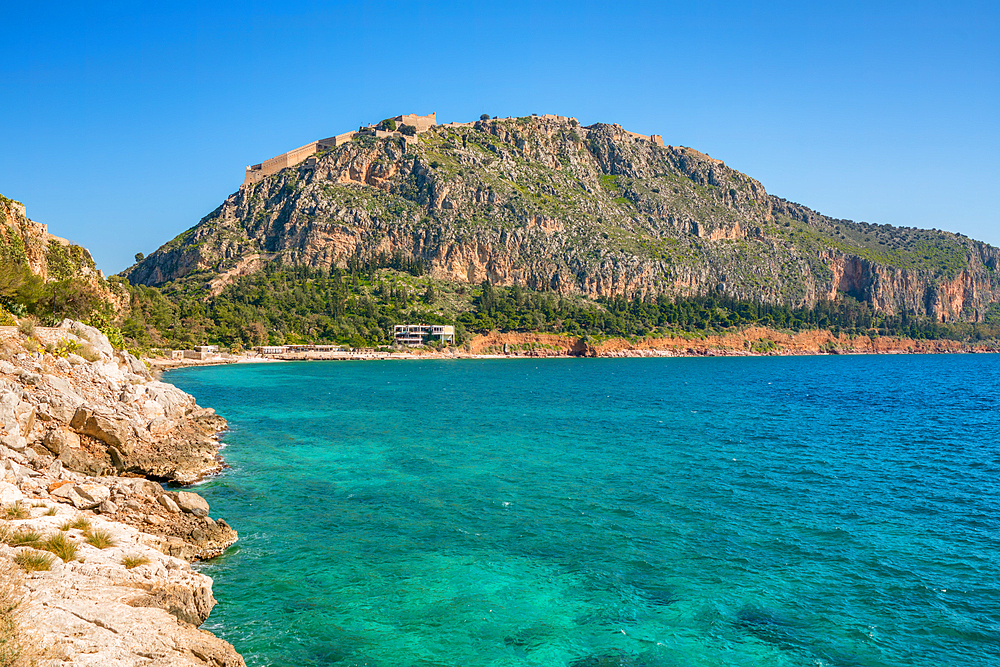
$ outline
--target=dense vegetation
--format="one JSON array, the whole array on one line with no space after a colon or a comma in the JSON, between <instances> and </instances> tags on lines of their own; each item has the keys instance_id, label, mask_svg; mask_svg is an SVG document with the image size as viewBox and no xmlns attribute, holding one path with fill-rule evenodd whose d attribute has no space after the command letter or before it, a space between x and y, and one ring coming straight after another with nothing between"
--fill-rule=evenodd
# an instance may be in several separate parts
<instances>
[{"instance_id":1,"label":"dense vegetation","mask_svg":"<svg viewBox=\"0 0 1000 667\"><path fill-rule=\"evenodd\" d=\"M485 282L478 286L434 280L424 275L420 264L401 265L395 257L366 262L352 262L348 268L329 270L271 264L258 273L238 279L213 298L187 286L167 285L161 290L145 286L131 286L131 311L122 324L123 333L139 348L187 347L209 341L238 349L262 344L325 342L364 347L391 345L394 324L411 323L455 324L459 345L472 334L491 330L558 333L581 337L640 337L650 335L681 335L719 332L755 325L787 330L828 329L838 333L980 340L1000 337L1000 309L995 309L985 324L942 324L907 314L890 317L873 312L867 304L847 296L809 308L734 301L721 296L682 298L657 297L589 300L519 287L498 287Z\"/></svg>"},{"instance_id":2,"label":"dense vegetation","mask_svg":"<svg viewBox=\"0 0 1000 667\"><path fill-rule=\"evenodd\" d=\"M88 318L92 312L105 310L110 306L103 299L101 294L92 282L77 276L66 267L71 258L59 264L54 272L55 278L46 282L31 272L22 254L18 254L18 246L9 244L0 244L0 318L8 317L12 314L19 317L31 315L43 323L55 323L67 317L80 320ZM69 258L69 250L65 256Z\"/></svg>"}]
</instances>

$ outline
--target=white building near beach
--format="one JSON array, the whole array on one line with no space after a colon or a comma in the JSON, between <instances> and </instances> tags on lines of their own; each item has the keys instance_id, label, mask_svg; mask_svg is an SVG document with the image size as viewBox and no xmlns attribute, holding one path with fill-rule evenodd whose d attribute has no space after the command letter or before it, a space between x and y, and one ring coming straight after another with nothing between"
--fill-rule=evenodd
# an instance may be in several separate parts
<instances>
[{"instance_id":1,"label":"white building near beach","mask_svg":"<svg viewBox=\"0 0 1000 667\"><path fill-rule=\"evenodd\" d=\"M394 325L394 339L397 344L409 346L420 346L431 340L435 339L454 344L455 340L455 331L453 325L435 325L418 324L414 325Z\"/></svg>"}]
</instances>

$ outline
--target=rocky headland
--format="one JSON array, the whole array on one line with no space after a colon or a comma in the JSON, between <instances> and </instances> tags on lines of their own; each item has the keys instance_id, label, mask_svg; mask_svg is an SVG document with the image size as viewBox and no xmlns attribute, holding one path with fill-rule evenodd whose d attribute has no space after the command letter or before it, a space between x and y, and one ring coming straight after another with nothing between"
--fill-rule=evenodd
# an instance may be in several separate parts
<instances>
[{"instance_id":1,"label":"rocky headland","mask_svg":"<svg viewBox=\"0 0 1000 667\"><path fill-rule=\"evenodd\" d=\"M31 639L38 665L136 666L140 665L233 666L245 664L231 645L200 629L215 603L210 578L191 569L193 561L217 556L236 541L238 534L221 519L212 519L207 501L194 493L163 488L162 482L191 483L223 468L216 433L225 428L225 420L196 404L192 396L151 377L145 364L126 352L114 349L99 330L67 319L58 327L22 331L0 326L0 559L18 563L21 633Z\"/></svg>"},{"instance_id":2,"label":"rocky headland","mask_svg":"<svg viewBox=\"0 0 1000 667\"><path fill-rule=\"evenodd\" d=\"M383 265L418 262L434 279L456 283L489 283L585 297L700 296L714 294L741 301L806 308L846 294L889 316L905 313L939 321L984 321L992 303L1000 302L1000 250L959 234L835 219L768 193L760 182L693 148L666 145L613 124L580 125L575 119L557 116L530 116L434 126L412 140L363 134L321 152L312 159L242 186L213 212L122 274L132 283L216 296L237 279L274 264L327 269L361 263Z\"/></svg>"}]
</instances>

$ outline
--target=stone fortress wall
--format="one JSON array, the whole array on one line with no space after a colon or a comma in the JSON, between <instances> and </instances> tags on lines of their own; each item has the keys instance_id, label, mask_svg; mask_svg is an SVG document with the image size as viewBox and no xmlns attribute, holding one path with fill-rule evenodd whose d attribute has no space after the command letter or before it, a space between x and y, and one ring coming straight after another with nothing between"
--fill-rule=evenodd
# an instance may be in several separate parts
<instances>
[{"instance_id":1,"label":"stone fortress wall","mask_svg":"<svg viewBox=\"0 0 1000 667\"><path fill-rule=\"evenodd\" d=\"M258 164L247 166L243 185L253 184L261 181L267 176L277 173L283 169L303 163L318 153L345 144L362 132L351 131L335 136L315 141ZM436 126L436 112L428 115L405 114L393 117L398 127L405 124L415 127L418 134L425 132ZM405 139L408 143L416 141L416 137L407 136L397 131L377 130L370 124L366 130L378 138L396 137ZM664 147L662 135L644 135L621 129L622 134L632 137L636 140L646 141ZM543 120L576 121L575 118L550 114L532 115ZM474 122L462 123L454 122L443 126L452 128L473 126Z\"/></svg>"},{"instance_id":2,"label":"stone fortress wall","mask_svg":"<svg viewBox=\"0 0 1000 667\"><path fill-rule=\"evenodd\" d=\"M245 174L244 185L253 184L261 181L267 176L274 174L286 168L298 165L317 153L342 145L352 140L359 132L351 131L336 136L311 142L305 145L265 161L259 164L247 166ZM418 134L426 131L436 125L436 112L425 116L419 116L415 114L400 115L392 118L399 125L405 124L415 126ZM408 141L413 141L414 137L407 137L399 132L392 132L370 129L378 138L387 137L402 137Z\"/></svg>"}]
</instances>

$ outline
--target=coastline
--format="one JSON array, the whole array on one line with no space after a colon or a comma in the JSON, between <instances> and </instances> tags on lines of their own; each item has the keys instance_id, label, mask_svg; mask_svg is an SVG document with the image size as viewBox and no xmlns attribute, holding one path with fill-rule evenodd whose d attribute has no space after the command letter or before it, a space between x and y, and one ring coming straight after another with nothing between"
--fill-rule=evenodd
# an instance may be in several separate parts
<instances>
[{"instance_id":1,"label":"coastline","mask_svg":"<svg viewBox=\"0 0 1000 667\"><path fill-rule=\"evenodd\" d=\"M116 351L98 330L67 320L58 327L32 332L37 341L61 340L89 346L93 362L72 353L60 356L25 349L29 339L16 332L1 331L0 390L0 561L16 575L11 580L20 600L20 631L35 664L46 667L64 664L137 666L150 663L204 667L242 667L245 661L230 644L199 628L216 605L210 578L192 569L192 562L216 557L237 540L237 533L221 518L211 518L209 503L186 487L223 469L218 433L226 428L226 421L174 386L154 379L144 364L126 351Z\"/></svg>"},{"instance_id":2,"label":"coastline","mask_svg":"<svg viewBox=\"0 0 1000 667\"><path fill-rule=\"evenodd\" d=\"M410 350L389 352L369 351L359 353L315 351L285 353L263 356L258 354L204 359L148 359L151 369L157 372L187 367L241 363L263 363L299 361L379 361L433 359L488 359L588 357L611 358L749 356L800 356L807 355L1000 353L1000 343L994 341L973 344L945 339L921 340L910 338L836 335L826 329L791 333L755 326L741 331L701 336L647 337L632 341L620 338L590 339L551 334L493 332L476 336L465 346L438 351L415 348Z\"/></svg>"}]
</instances>

